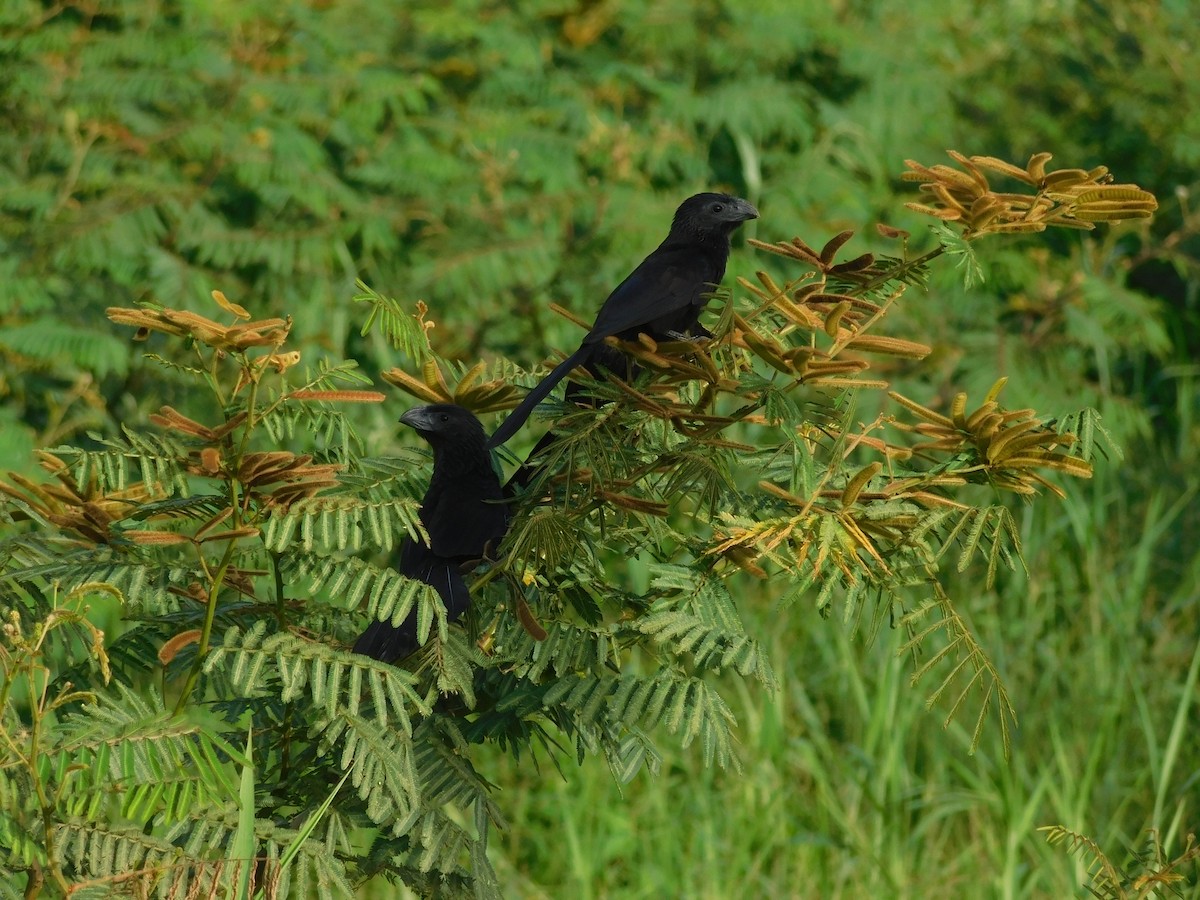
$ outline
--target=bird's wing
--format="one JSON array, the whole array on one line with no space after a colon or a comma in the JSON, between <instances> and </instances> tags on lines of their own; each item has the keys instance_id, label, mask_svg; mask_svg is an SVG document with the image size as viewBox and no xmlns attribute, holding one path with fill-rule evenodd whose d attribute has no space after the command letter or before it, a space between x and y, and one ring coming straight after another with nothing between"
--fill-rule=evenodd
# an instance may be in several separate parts
<instances>
[{"instance_id":1,"label":"bird's wing","mask_svg":"<svg viewBox=\"0 0 1200 900\"><path fill-rule=\"evenodd\" d=\"M648 256L608 297L597 316L594 325L584 344L600 342L606 337L642 330L651 323L672 312L701 304L703 295L712 290L723 274L718 271L711 257L692 246L661 247Z\"/></svg>"},{"instance_id":2,"label":"bird's wing","mask_svg":"<svg viewBox=\"0 0 1200 900\"><path fill-rule=\"evenodd\" d=\"M489 470L490 479L465 477L437 492L436 496L427 495L421 511L422 520L430 537L432 554L440 558L461 561L482 558L489 550L493 551L507 531L508 505L502 501L502 493L497 477Z\"/></svg>"}]
</instances>

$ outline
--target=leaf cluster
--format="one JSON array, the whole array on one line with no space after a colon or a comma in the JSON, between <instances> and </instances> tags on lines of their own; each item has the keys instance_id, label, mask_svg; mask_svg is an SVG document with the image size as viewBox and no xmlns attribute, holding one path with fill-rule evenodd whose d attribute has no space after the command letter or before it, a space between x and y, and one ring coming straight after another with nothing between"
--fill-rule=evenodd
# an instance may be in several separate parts
<instances>
[{"instance_id":1,"label":"leaf cluster","mask_svg":"<svg viewBox=\"0 0 1200 900\"><path fill-rule=\"evenodd\" d=\"M1101 900L1135 900L1163 896L1184 897L1188 878L1181 870L1194 869L1196 860L1200 858L1200 848L1192 834L1187 835L1185 845L1175 857L1167 859L1157 833L1152 831L1142 847L1129 849L1130 863L1124 866L1117 864L1088 836L1058 825L1040 827L1049 844L1062 846L1068 854L1087 857L1090 882L1086 887L1090 894Z\"/></svg>"}]
</instances>

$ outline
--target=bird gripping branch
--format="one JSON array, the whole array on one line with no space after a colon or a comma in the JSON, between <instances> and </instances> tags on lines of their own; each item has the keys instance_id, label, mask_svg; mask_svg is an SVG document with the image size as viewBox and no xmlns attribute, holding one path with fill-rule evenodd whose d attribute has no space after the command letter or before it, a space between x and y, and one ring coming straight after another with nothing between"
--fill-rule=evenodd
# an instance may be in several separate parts
<instances>
[{"instance_id":1,"label":"bird gripping branch","mask_svg":"<svg viewBox=\"0 0 1200 900\"><path fill-rule=\"evenodd\" d=\"M490 449L502 445L519 430L537 405L576 367L583 366L590 369L608 336L634 341L639 333L645 333L657 341L692 337L709 294L721 284L730 251L730 235L745 221L759 217L757 209L747 201L722 193L700 193L688 198L678 207L666 239L617 286L601 306L594 324L578 349L540 382L509 415L487 442Z\"/></svg>"}]
</instances>

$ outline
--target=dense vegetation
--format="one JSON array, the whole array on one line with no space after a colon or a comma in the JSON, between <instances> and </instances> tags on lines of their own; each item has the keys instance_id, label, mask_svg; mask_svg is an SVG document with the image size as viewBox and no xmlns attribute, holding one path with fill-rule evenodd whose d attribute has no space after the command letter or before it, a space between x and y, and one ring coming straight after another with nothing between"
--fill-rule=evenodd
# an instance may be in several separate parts
<instances>
[{"instance_id":1,"label":"dense vegetation","mask_svg":"<svg viewBox=\"0 0 1200 900\"><path fill-rule=\"evenodd\" d=\"M16 0L0 10L0 456L12 470L3 546L5 632L5 746L0 791L7 870L47 875L47 849L81 880L140 866L186 878L240 879L248 869L215 861L298 852L292 889L315 877L333 892L379 869L422 889L501 890L515 896L742 895L957 897L984 884L996 896L1067 896L1089 880L1092 859L1108 854L1091 887L1114 897L1165 886L1130 880L1181 855L1196 821L1200 752L1192 732L1200 667L1196 494L1196 218L1189 205L1200 148L1198 25L1185 4L1001 4L958 18L931 1L906 5L904 16L781 2L455 4L104 2L54 5ZM501 613L452 630L415 672L354 663L330 641L351 638L369 609L419 603L438 632L435 603L386 569L383 551L408 527L429 470L392 427L402 403L378 404L371 380L497 410L552 348L570 349L580 332L549 309L555 302L584 317L660 236L677 200L706 187L725 187L756 202L764 216L734 254L711 362L671 362L606 424L642 435L609 458L584 420L575 446L597 477L559 485L559 505L533 511L482 591ZM1056 166L1105 167L1160 197L1154 221L962 241L963 221L930 236L902 162L941 163L946 147L1019 162L1050 148ZM1014 503L1004 486L933 484L931 473L973 475L986 441L945 444L930 469L877 446L842 452L870 424L882 413L939 425L862 387L854 394L793 350L805 343L870 363L900 393L964 426L1003 376L1002 404L1046 417L1096 408L1125 462L1086 415L1034 428L1059 471L1083 472L1050 436L1074 429L1102 454L1088 483L1048 476L1067 496ZM816 497L828 519L866 523L882 567L819 527L813 548L854 560L850 571L807 577L798 542L761 554L773 526ZM656 384L745 420L682 438ZM818 319L759 310L804 276L830 294L888 308L817 303ZM978 513L931 521L931 506L887 493L909 477ZM933 349L908 346L855 354L846 331L862 325ZM675 453L670 467L627 485L650 444ZM870 250L879 269L864 280L831 268ZM37 487L35 447L48 447L57 488ZM801 394L772 390L771 373L808 380ZM1197 896L1195 861L1182 862L1178 891ZM586 558L567 565L561 535L584 541ZM914 616L932 596L939 614L929 635ZM816 263L788 251L793 234L815 247ZM820 247L846 229L858 235L823 259ZM708 364L720 375L711 398L696 388ZM940 242L955 252L907 270ZM21 774L22 752L56 745ZM1018 724L1006 754L1007 697ZM1019 542L1026 564L1004 566Z\"/></svg>"}]
</instances>

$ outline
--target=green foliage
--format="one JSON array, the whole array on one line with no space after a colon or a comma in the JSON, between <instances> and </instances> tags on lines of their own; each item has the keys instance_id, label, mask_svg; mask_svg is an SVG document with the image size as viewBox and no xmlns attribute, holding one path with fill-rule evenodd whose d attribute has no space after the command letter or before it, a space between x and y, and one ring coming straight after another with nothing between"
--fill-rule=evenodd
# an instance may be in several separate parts
<instances>
[{"instance_id":1,"label":"green foliage","mask_svg":"<svg viewBox=\"0 0 1200 900\"><path fill-rule=\"evenodd\" d=\"M371 373L396 365L388 341L406 357L393 383L495 411L541 355L579 335L546 311L556 301L584 317L657 239L671 206L692 190L724 185L758 202L767 234L829 234L879 217L908 228L894 176L903 157L932 158L949 141L1015 160L1044 145L1085 168L1101 160L1165 200L1155 222L1093 234L1033 236L978 245L941 226L934 237L964 268L920 263L922 238L858 237L879 258L908 259L892 280L920 287L889 307L888 332L918 335L935 350L922 364L872 360L899 393L944 411L957 390L979 399L1005 374L1007 399L1062 414L1045 429L1079 436L1074 455L1129 459L1119 475L1048 509L1000 504L987 487L942 487L969 510L880 498L896 463L927 479L917 462L889 457L843 513L842 499L873 453L822 433L896 411L870 390L780 390L756 355L762 407L726 433L736 446L690 444L652 418L544 407L575 433L548 461L558 472L591 468L594 482L550 484L560 504L527 509L513 534L510 572L482 575L469 628L484 656L440 620L437 598L383 566L381 549L407 530L428 474L421 452L396 451L382 412L291 400L263 413L254 441L343 466L336 489L261 511L259 537L240 538L214 609L209 659L192 696L218 705L202 733L240 748L253 719L256 754L319 719L357 749L350 767L335 753L299 801L269 796L282 764L257 758L257 849L289 892L385 872L425 892L507 884L513 892L709 894L809 884L829 895L957 896L993 879L1005 895L1064 895L1082 881L1030 835L1031 823L1059 820L1111 847L1155 827L1175 846L1187 815L1187 698L1178 695L1194 636L1196 383L1195 107L1197 20L1188 4L1007 3L954 12L928 0L904 8L783 3L419 4L161 4L110 0L84 8L15 1L0 7L0 460L29 475L35 447L49 447L88 500L148 483L157 489L67 519L27 495L4 506L3 585L2 605L48 613L72 585L106 581L122 591L124 620L104 624L112 674L152 710L164 641L206 629L200 559L227 544L146 544L150 530L192 535L233 504L195 457L194 435L145 427L146 413L170 402L198 421L226 421L226 400L196 389L193 348L154 337L148 354L101 326L100 309L144 300L200 310L214 284L296 322L291 337L314 371L352 355ZM545 710L542 695L558 679L575 678L601 698L667 668L679 687L698 677L737 713L744 777L699 769L699 754L656 749L640 728L619 738L584 708ZM443 874L424 845L384 832L361 844L362 806L404 800L346 784L318 818L342 778L388 770L401 717L443 728L423 745L465 791L464 758L500 784L511 829L486 843L491 808L467 790L448 820L430 814L419 826L446 839L458 868ZM100 844L206 890L240 878L228 849L245 808L143 830L103 801L92 819L65 825L77 873ZM327 639L351 636L348 608L400 616L415 603L435 641L416 684L328 657ZM622 783L645 765L661 777L619 801L576 772L560 791L524 763L565 741L579 753L600 751ZM82 625L55 626L45 667L121 710L121 687L102 688ZM999 701L1006 686L1023 718L1012 762L991 763L988 730L973 765L960 760ZM596 494L651 457L634 449L610 461L610 428L624 427L672 453L666 469L613 492L630 510ZM773 576L758 584L732 571L759 526L813 537L804 565L791 538L742 564ZM736 250L727 284L757 268L786 281L795 262ZM907 664L929 687L908 692L892 651L917 638L937 643ZM864 649L838 629L813 628L807 608L834 615L876 641ZM192 666L194 641L167 662L169 707ZM936 692L940 716L965 704L947 731L926 728L919 706ZM548 637L538 642L511 612L516 584ZM723 556L702 557L716 533L746 539ZM467 718L433 699L442 688L475 704ZM185 759L199 737L167 747L165 759ZM783 684L767 701L742 679ZM13 846L43 832L23 816ZM222 758L234 785L247 763ZM889 564L869 558L856 527ZM597 507L575 516L569 496ZM319 682L322 702L299 706Z\"/></svg>"},{"instance_id":2,"label":"green foliage","mask_svg":"<svg viewBox=\"0 0 1200 900\"><path fill-rule=\"evenodd\" d=\"M301 353L286 350L290 320L258 319L214 290L224 321L151 303L107 310L115 323L189 341L192 361L170 370L194 383L188 412L164 405L148 422L93 450L66 446L39 453L49 484L14 474L1 486L10 519L30 526L0 543L9 626L5 691L24 678L31 691L22 709L5 694L5 770L23 779L3 796L34 798L4 808L6 831L27 835L6 864L8 876L98 888L133 864L140 890L168 897L182 883L282 895L347 896L358 881L381 873L429 893L495 895L499 883L486 855L488 832L505 822L473 760L486 744L520 755L569 743L579 762L598 752L623 782L656 762L655 731L700 744L705 762L736 768L733 712L713 679L725 672L772 690L778 681L758 639L747 633L730 585L772 571L819 611L876 634L884 619L931 594L900 617L920 680L939 670L931 700L947 695L949 722L969 700L977 704L973 751L994 708L1006 751L1014 710L996 667L942 586L937 560L957 543L960 572L984 552L990 581L1020 553L1008 510L958 500L972 482L1029 496L1052 485L1041 472L1090 476L1089 464L1065 451L1075 440L1026 411L999 406L1000 381L971 413L960 394L946 416L894 393L900 415L855 424L849 398L887 385L866 375L872 356L920 358L928 347L875 332L911 280L941 254L837 260L849 232L815 250L800 240L755 246L804 269L781 285L765 272L724 297L710 345L630 344L648 372L634 384L601 386L625 399L597 413L563 416L561 448L518 499L517 518L494 566L475 582L466 639L448 624L439 596L378 559L421 529L414 497L426 480L414 462L371 458L344 408L379 401L350 362L301 367ZM430 345L424 305L406 319L393 300L364 290L369 322L421 364L421 378L395 369L387 378L423 399L456 400L486 411L513 401L507 379L443 361ZM424 646L411 669L381 664L341 648L370 618L402 619L412 611ZM127 630L111 643L83 617L82 601L99 590L122 600ZM1061 188L1049 224L1083 214L1103 191L1092 174L1074 197ZM622 556L650 561L648 585L636 593L610 578L611 561ZM59 636L69 623L88 639L68 682L52 655L77 656L79 647ZM972 240L1005 228L1000 214L960 224ZM1113 212L1136 214L1147 200L1124 189ZM146 685L160 671L174 705L171 713ZM884 424L897 426L901 440L882 439ZM953 182L952 170L935 168L927 176ZM812 397L811 418L792 397ZM933 202L955 203L953 188ZM245 754L233 749L248 729Z\"/></svg>"}]
</instances>

